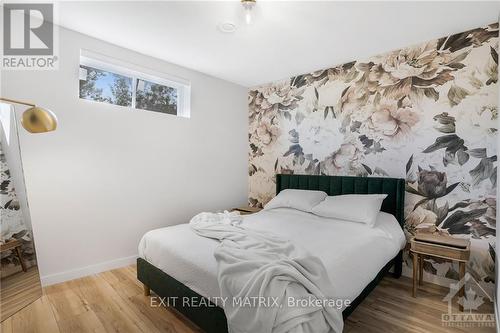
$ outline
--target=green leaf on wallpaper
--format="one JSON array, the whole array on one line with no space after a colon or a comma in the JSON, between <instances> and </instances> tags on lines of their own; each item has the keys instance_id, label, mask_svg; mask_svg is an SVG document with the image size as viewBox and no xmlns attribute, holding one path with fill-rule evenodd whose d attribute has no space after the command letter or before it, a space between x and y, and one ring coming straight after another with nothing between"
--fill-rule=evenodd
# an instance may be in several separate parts
<instances>
[{"instance_id":1,"label":"green leaf on wallpaper","mask_svg":"<svg viewBox=\"0 0 500 333\"><path fill-rule=\"evenodd\" d=\"M454 270L452 266L451 265L445 275L445 277L451 279L456 280L460 280L459 275L455 269Z\"/></svg>"},{"instance_id":2,"label":"green leaf on wallpaper","mask_svg":"<svg viewBox=\"0 0 500 333\"><path fill-rule=\"evenodd\" d=\"M498 80L498 66L495 62L491 62L491 60L486 67L485 71L488 77L489 77L486 83L487 86L497 82Z\"/></svg>"},{"instance_id":3,"label":"green leaf on wallpaper","mask_svg":"<svg viewBox=\"0 0 500 333\"><path fill-rule=\"evenodd\" d=\"M324 112L324 119L326 119L328 115L329 111L330 112L332 113L332 117L335 118L335 115L333 106L326 106Z\"/></svg>"},{"instance_id":4,"label":"green leaf on wallpaper","mask_svg":"<svg viewBox=\"0 0 500 333\"><path fill-rule=\"evenodd\" d=\"M466 48L472 45L479 40L483 43L494 37L498 37L498 30L491 29L491 30L485 27L483 27L455 34L445 37L439 39L437 45L437 50L449 50L453 52Z\"/></svg>"},{"instance_id":5,"label":"green leaf on wallpaper","mask_svg":"<svg viewBox=\"0 0 500 333\"><path fill-rule=\"evenodd\" d=\"M446 136L444 137L440 137L435 140L435 143L434 143L425 149L424 148L423 153L430 153L443 148L446 148L448 144L448 139L450 139L450 136Z\"/></svg>"},{"instance_id":6,"label":"green leaf on wallpaper","mask_svg":"<svg viewBox=\"0 0 500 333\"><path fill-rule=\"evenodd\" d=\"M466 148L464 145L464 140L455 134L449 134L436 138L435 142L424 150L423 153L430 153L440 149L446 148L448 152L456 153L461 147L464 151Z\"/></svg>"},{"instance_id":7,"label":"green leaf on wallpaper","mask_svg":"<svg viewBox=\"0 0 500 333\"><path fill-rule=\"evenodd\" d=\"M274 166L274 170L276 171L278 166L278 159L276 159Z\"/></svg>"},{"instance_id":8,"label":"green leaf on wallpaper","mask_svg":"<svg viewBox=\"0 0 500 333\"><path fill-rule=\"evenodd\" d=\"M462 149L459 149L457 152L457 159L460 166L464 165L469 159L469 154Z\"/></svg>"},{"instance_id":9,"label":"green leaf on wallpaper","mask_svg":"<svg viewBox=\"0 0 500 333\"><path fill-rule=\"evenodd\" d=\"M424 95L429 98L435 100L433 101L437 101L439 98L439 92L437 91L433 88L423 88Z\"/></svg>"},{"instance_id":10,"label":"green leaf on wallpaper","mask_svg":"<svg viewBox=\"0 0 500 333\"><path fill-rule=\"evenodd\" d=\"M299 142L299 132L295 129L293 129L288 132L290 136L290 142L295 143L293 144L298 144Z\"/></svg>"},{"instance_id":11,"label":"green leaf on wallpaper","mask_svg":"<svg viewBox=\"0 0 500 333\"><path fill-rule=\"evenodd\" d=\"M295 120L297 125L300 125L302 122L306 117L302 112L298 112L298 110L295 115Z\"/></svg>"},{"instance_id":12,"label":"green leaf on wallpaper","mask_svg":"<svg viewBox=\"0 0 500 333\"><path fill-rule=\"evenodd\" d=\"M364 168L368 173L370 175L372 175L372 171L370 167L362 163L361 163Z\"/></svg>"},{"instance_id":13,"label":"green leaf on wallpaper","mask_svg":"<svg viewBox=\"0 0 500 333\"><path fill-rule=\"evenodd\" d=\"M476 158L484 158L488 155L487 154L486 148L477 148L468 150L469 155Z\"/></svg>"},{"instance_id":14,"label":"green leaf on wallpaper","mask_svg":"<svg viewBox=\"0 0 500 333\"><path fill-rule=\"evenodd\" d=\"M13 200L12 198L11 200L7 201L4 206L5 209L8 209Z\"/></svg>"},{"instance_id":15,"label":"green leaf on wallpaper","mask_svg":"<svg viewBox=\"0 0 500 333\"><path fill-rule=\"evenodd\" d=\"M469 82L474 88L479 89L483 86L483 85L482 81L475 76L475 72L473 72L469 77Z\"/></svg>"},{"instance_id":16,"label":"green leaf on wallpaper","mask_svg":"<svg viewBox=\"0 0 500 333\"><path fill-rule=\"evenodd\" d=\"M285 118L286 119L290 121L291 121L291 116L290 112L286 111L284 112L283 113L283 114Z\"/></svg>"},{"instance_id":17,"label":"green leaf on wallpaper","mask_svg":"<svg viewBox=\"0 0 500 333\"><path fill-rule=\"evenodd\" d=\"M469 55L469 51L466 51L461 53L448 63L448 66L453 67L452 65L454 65L461 62L461 61L465 60L465 58ZM461 68L463 68L462 66Z\"/></svg>"},{"instance_id":18,"label":"green leaf on wallpaper","mask_svg":"<svg viewBox=\"0 0 500 333\"><path fill-rule=\"evenodd\" d=\"M250 197L248 200L250 204L253 207L257 207L255 206L259 205L259 201L257 199L253 198Z\"/></svg>"},{"instance_id":19,"label":"green leaf on wallpaper","mask_svg":"<svg viewBox=\"0 0 500 333\"><path fill-rule=\"evenodd\" d=\"M4 180L0 185L0 191L6 191L6 188L7 190L9 183L10 185L10 180Z\"/></svg>"},{"instance_id":20,"label":"green leaf on wallpaper","mask_svg":"<svg viewBox=\"0 0 500 333\"><path fill-rule=\"evenodd\" d=\"M351 86L348 86L342 91L341 96L341 100L343 99L350 87Z\"/></svg>"},{"instance_id":21,"label":"green leaf on wallpaper","mask_svg":"<svg viewBox=\"0 0 500 333\"><path fill-rule=\"evenodd\" d=\"M449 212L449 205L447 201L446 201L445 205L441 207L437 207L436 211L435 212L437 216L436 226L437 225L438 225L445 219ZM435 203L435 200L434 201Z\"/></svg>"},{"instance_id":22,"label":"green leaf on wallpaper","mask_svg":"<svg viewBox=\"0 0 500 333\"><path fill-rule=\"evenodd\" d=\"M406 174L408 174L408 173L411 168L413 161L413 154L412 154L406 164Z\"/></svg>"},{"instance_id":23,"label":"green leaf on wallpaper","mask_svg":"<svg viewBox=\"0 0 500 333\"><path fill-rule=\"evenodd\" d=\"M448 97L450 104L452 107L457 105L465 98L469 95L470 95L470 92L463 88L457 85L453 84L450 88L448 92Z\"/></svg>"},{"instance_id":24,"label":"green leaf on wallpaper","mask_svg":"<svg viewBox=\"0 0 500 333\"><path fill-rule=\"evenodd\" d=\"M497 167L495 167L491 175L490 176L490 180L492 184L492 187L496 187L497 181Z\"/></svg>"},{"instance_id":25,"label":"green leaf on wallpaper","mask_svg":"<svg viewBox=\"0 0 500 333\"><path fill-rule=\"evenodd\" d=\"M498 54L496 50L492 47L490 45L490 52L492 57L496 64L498 64Z\"/></svg>"},{"instance_id":26,"label":"green leaf on wallpaper","mask_svg":"<svg viewBox=\"0 0 500 333\"><path fill-rule=\"evenodd\" d=\"M475 168L470 171L469 172L469 173L472 178L472 183L474 186L477 185L483 181L483 180L490 179L491 176L493 172L494 168L493 161L494 163L497 159L498 158L495 156L488 158L483 158Z\"/></svg>"},{"instance_id":27,"label":"green leaf on wallpaper","mask_svg":"<svg viewBox=\"0 0 500 333\"><path fill-rule=\"evenodd\" d=\"M453 191L460 183L461 182L456 182L458 183L455 183L451 185L446 188L446 192L445 196L446 195Z\"/></svg>"},{"instance_id":28,"label":"green leaf on wallpaper","mask_svg":"<svg viewBox=\"0 0 500 333\"><path fill-rule=\"evenodd\" d=\"M319 173L319 165L318 160L314 159L316 160L311 160L305 170L306 174L313 175L318 175Z\"/></svg>"},{"instance_id":29,"label":"green leaf on wallpaper","mask_svg":"<svg viewBox=\"0 0 500 333\"><path fill-rule=\"evenodd\" d=\"M283 157L286 157L292 154L295 156L298 156L303 154L303 150L301 146L298 144L294 144L289 147L288 151L284 153Z\"/></svg>"},{"instance_id":30,"label":"green leaf on wallpaper","mask_svg":"<svg viewBox=\"0 0 500 333\"><path fill-rule=\"evenodd\" d=\"M389 177L389 174L384 170L378 167L375 167L374 172L374 174L382 175L388 177Z\"/></svg>"},{"instance_id":31,"label":"green leaf on wallpaper","mask_svg":"<svg viewBox=\"0 0 500 333\"><path fill-rule=\"evenodd\" d=\"M466 183L461 183L460 185L462 190L465 192L470 193L470 184Z\"/></svg>"},{"instance_id":32,"label":"green leaf on wallpaper","mask_svg":"<svg viewBox=\"0 0 500 333\"><path fill-rule=\"evenodd\" d=\"M495 261L496 255L495 248L490 245L492 244L488 244L489 248L489 251L488 249L491 258L494 263Z\"/></svg>"},{"instance_id":33,"label":"green leaf on wallpaper","mask_svg":"<svg viewBox=\"0 0 500 333\"><path fill-rule=\"evenodd\" d=\"M250 176L254 175L257 171L257 167L253 164L250 164L248 174L249 172L249 176Z\"/></svg>"},{"instance_id":34,"label":"green leaf on wallpaper","mask_svg":"<svg viewBox=\"0 0 500 333\"><path fill-rule=\"evenodd\" d=\"M463 227L472 220L480 217L487 212L487 208L482 208L480 209L476 209L468 211L464 211L458 210L451 214L443 223L441 227L447 229L453 227L453 226L458 227Z\"/></svg>"},{"instance_id":35,"label":"green leaf on wallpaper","mask_svg":"<svg viewBox=\"0 0 500 333\"><path fill-rule=\"evenodd\" d=\"M423 195L416 189L411 186L407 183L405 185L405 191L409 193L421 196Z\"/></svg>"},{"instance_id":36,"label":"green leaf on wallpaper","mask_svg":"<svg viewBox=\"0 0 500 333\"><path fill-rule=\"evenodd\" d=\"M361 128L362 123L359 121L354 121L351 123L350 130L351 132L356 133L356 132L359 133L359 129Z\"/></svg>"},{"instance_id":37,"label":"green leaf on wallpaper","mask_svg":"<svg viewBox=\"0 0 500 333\"><path fill-rule=\"evenodd\" d=\"M454 69L461 69L465 67L466 67L466 65L462 63L450 63L448 66Z\"/></svg>"},{"instance_id":38,"label":"green leaf on wallpaper","mask_svg":"<svg viewBox=\"0 0 500 333\"><path fill-rule=\"evenodd\" d=\"M426 260L424 260L423 267L424 271L428 272L434 275L438 274L437 273L437 270L436 270L430 261Z\"/></svg>"},{"instance_id":39,"label":"green leaf on wallpaper","mask_svg":"<svg viewBox=\"0 0 500 333\"><path fill-rule=\"evenodd\" d=\"M316 87L314 87L314 91L316 99L319 99L319 93Z\"/></svg>"}]
</instances>

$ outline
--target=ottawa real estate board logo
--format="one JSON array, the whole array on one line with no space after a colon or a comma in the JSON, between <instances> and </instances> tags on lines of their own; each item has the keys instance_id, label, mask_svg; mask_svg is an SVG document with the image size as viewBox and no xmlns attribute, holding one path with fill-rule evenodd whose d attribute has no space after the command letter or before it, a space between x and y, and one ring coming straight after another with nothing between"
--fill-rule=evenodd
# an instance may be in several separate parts
<instances>
[{"instance_id":1,"label":"ottawa real estate board logo","mask_svg":"<svg viewBox=\"0 0 500 333\"><path fill-rule=\"evenodd\" d=\"M3 12L2 16L3 24L2 23L3 34L1 68L3 70L52 70L58 68L58 57L56 53L57 39L56 31L54 21L54 3L4 3L2 7Z\"/></svg>"},{"instance_id":2,"label":"ottawa real estate board logo","mask_svg":"<svg viewBox=\"0 0 500 333\"><path fill-rule=\"evenodd\" d=\"M493 299L469 273L466 273L462 279L456 283L450 284L450 290L443 301L448 303L448 312L442 314L442 326L462 328L466 329L471 328L495 327L495 315L492 310L492 306L488 307L490 310L485 312L480 310L483 305L493 305ZM453 300L458 296L457 302L463 309L463 311L457 311L453 309ZM463 296L458 292L463 289Z\"/></svg>"}]
</instances>

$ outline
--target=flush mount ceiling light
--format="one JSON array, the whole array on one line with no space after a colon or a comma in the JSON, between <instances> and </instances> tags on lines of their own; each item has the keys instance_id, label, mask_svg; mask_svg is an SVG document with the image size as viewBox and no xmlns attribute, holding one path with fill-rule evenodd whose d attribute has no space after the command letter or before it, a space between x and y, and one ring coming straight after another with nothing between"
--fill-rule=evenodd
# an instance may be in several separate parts
<instances>
[{"instance_id":1,"label":"flush mount ceiling light","mask_svg":"<svg viewBox=\"0 0 500 333\"><path fill-rule=\"evenodd\" d=\"M218 29L222 32L227 33L232 33L236 31L237 27L233 22L227 21L225 22L223 22L218 25Z\"/></svg>"},{"instance_id":2,"label":"flush mount ceiling light","mask_svg":"<svg viewBox=\"0 0 500 333\"><path fill-rule=\"evenodd\" d=\"M245 19L247 24L251 24L252 22L252 11L256 3L256 0L241 0L241 2L244 8L245 12Z\"/></svg>"}]
</instances>

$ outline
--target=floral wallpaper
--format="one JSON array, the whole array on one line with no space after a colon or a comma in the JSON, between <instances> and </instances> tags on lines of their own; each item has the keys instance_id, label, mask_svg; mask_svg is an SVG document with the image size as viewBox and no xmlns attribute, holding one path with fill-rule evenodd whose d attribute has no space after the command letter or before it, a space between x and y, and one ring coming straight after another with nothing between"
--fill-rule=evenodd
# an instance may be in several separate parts
<instances>
[{"instance_id":1,"label":"floral wallpaper","mask_svg":"<svg viewBox=\"0 0 500 333\"><path fill-rule=\"evenodd\" d=\"M261 206L271 199L275 192L275 173L282 173L397 177L406 178L405 231L409 237L419 231L470 239L472 248L468 271L483 284L494 283L494 249L496 229L496 199L498 88L498 23L394 51L362 61L356 61L254 88L249 93L249 203L254 206ZM451 278L457 278L456 266L427 259L424 266L427 272Z\"/></svg>"},{"instance_id":2,"label":"floral wallpaper","mask_svg":"<svg viewBox=\"0 0 500 333\"><path fill-rule=\"evenodd\" d=\"M13 238L18 239L22 242L22 253L25 263L29 266L35 264L35 253L31 239L30 231L24 224L19 202L16 195L8 165L0 143L0 245ZM20 265L18 258L12 251L6 251L1 254L1 264L2 276L11 272L11 268ZM12 271L17 271L17 268Z\"/></svg>"}]
</instances>

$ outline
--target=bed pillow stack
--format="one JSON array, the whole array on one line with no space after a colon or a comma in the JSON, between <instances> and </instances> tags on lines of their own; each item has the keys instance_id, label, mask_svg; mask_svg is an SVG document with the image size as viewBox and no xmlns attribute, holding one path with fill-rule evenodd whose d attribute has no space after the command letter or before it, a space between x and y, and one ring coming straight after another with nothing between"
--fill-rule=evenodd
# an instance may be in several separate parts
<instances>
[{"instance_id":1,"label":"bed pillow stack","mask_svg":"<svg viewBox=\"0 0 500 333\"><path fill-rule=\"evenodd\" d=\"M362 223L372 226L376 223L377 216L380 211L383 201L388 196L385 194L354 194L333 196L329 196L322 191L287 189L282 191L275 197L265 205L264 209L268 210L276 208L291 208L312 213L318 216Z\"/></svg>"},{"instance_id":2,"label":"bed pillow stack","mask_svg":"<svg viewBox=\"0 0 500 333\"><path fill-rule=\"evenodd\" d=\"M267 210L277 208L292 208L303 211L307 212L311 212L313 208L321 202L327 197L327 193L320 191L308 190L286 189L281 192L265 205L264 209Z\"/></svg>"},{"instance_id":3,"label":"bed pillow stack","mask_svg":"<svg viewBox=\"0 0 500 333\"><path fill-rule=\"evenodd\" d=\"M364 223L370 226L374 225L381 208L383 200L388 196L385 194L353 194L349 195L327 196L324 201L321 202L313 208L311 212L319 216L331 218L335 218L350 221Z\"/></svg>"}]
</instances>

